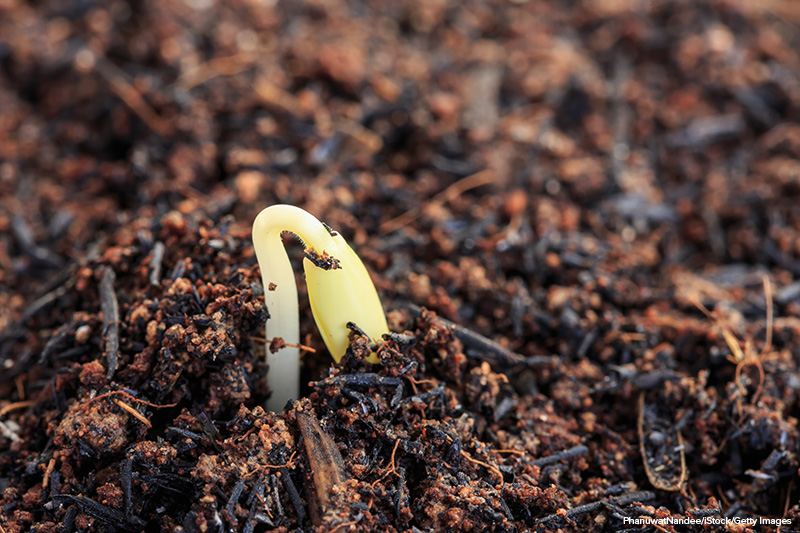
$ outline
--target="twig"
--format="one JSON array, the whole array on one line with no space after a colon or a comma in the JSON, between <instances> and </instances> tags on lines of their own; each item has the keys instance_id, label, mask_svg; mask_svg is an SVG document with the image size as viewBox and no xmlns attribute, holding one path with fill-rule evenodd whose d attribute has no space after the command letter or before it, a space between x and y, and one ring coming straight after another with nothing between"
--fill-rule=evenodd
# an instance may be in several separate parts
<instances>
[{"instance_id":1,"label":"twig","mask_svg":"<svg viewBox=\"0 0 800 533\"><path fill-rule=\"evenodd\" d=\"M766 340L764 348L760 354L763 355L770 351L772 346L772 340L774 320L773 313L774 313L773 306L773 295L772 286L769 278L765 273L763 276L763 281L767 312L766 323Z\"/></svg>"},{"instance_id":2,"label":"twig","mask_svg":"<svg viewBox=\"0 0 800 533\"><path fill-rule=\"evenodd\" d=\"M270 106L275 106L292 115L298 115L300 106L295 96L274 84L266 78L261 78L255 82L254 89L255 93L261 101Z\"/></svg>"},{"instance_id":3,"label":"twig","mask_svg":"<svg viewBox=\"0 0 800 533\"><path fill-rule=\"evenodd\" d=\"M22 325L29 319L62 296L66 294L73 284L73 280L66 278L67 279L62 278L64 283L56 287L36 300L29 306L26 308L17 324Z\"/></svg>"},{"instance_id":4,"label":"twig","mask_svg":"<svg viewBox=\"0 0 800 533\"><path fill-rule=\"evenodd\" d=\"M762 392L765 381L765 372L760 360L772 349L772 339L774 323L773 310L773 292L769 277L765 273L762 280L764 287L764 291L767 311L766 322L766 338L764 347L758 355L753 356L750 350L738 361L735 373L735 381L745 396L746 390L741 381L741 373L744 367L749 366L755 366L759 374L759 381L751 401L755 405ZM726 336L729 346L732 342ZM746 347L751 347L750 343L746 343Z\"/></svg>"},{"instance_id":5,"label":"twig","mask_svg":"<svg viewBox=\"0 0 800 533\"><path fill-rule=\"evenodd\" d=\"M41 366L63 343L69 333L75 326L74 322L70 322L62 325L58 328L56 330L47 342L44 347L39 358L38 362Z\"/></svg>"},{"instance_id":6,"label":"twig","mask_svg":"<svg viewBox=\"0 0 800 533\"><path fill-rule=\"evenodd\" d=\"M70 505L67 510L62 521L62 525L60 529L60 533L70 533L74 530L75 522L76 517L79 509L77 505Z\"/></svg>"},{"instance_id":7,"label":"twig","mask_svg":"<svg viewBox=\"0 0 800 533\"><path fill-rule=\"evenodd\" d=\"M353 521L346 522L338 525L329 532L330 533L335 533L340 529L344 527L349 527L353 525L355 525L360 521L358 520L351 520Z\"/></svg>"},{"instance_id":8,"label":"twig","mask_svg":"<svg viewBox=\"0 0 800 533\"><path fill-rule=\"evenodd\" d=\"M390 233L416 220L427 206L442 204L455 198L461 194L471 189L494 182L495 178L495 173L491 170L487 169L466 177L454 183L430 199L426 204L422 204L409 210L402 214L379 225L379 231L384 234Z\"/></svg>"},{"instance_id":9,"label":"twig","mask_svg":"<svg viewBox=\"0 0 800 533\"><path fill-rule=\"evenodd\" d=\"M22 249L37 261L52 268L58 268L62 266L64 262L62 258L55 253L48 249L40 246L35 242L33 231L27 224L22 216L15 214L11 220L11 231Z\"/></svg>"},{"instance_id":10,"label":"twig","mask_svg":"<svg viewBox=\"0 0 800 533\"><path fill-rule=\"evenodd\" d=\"M227 512L232 516L234 516L235 507L244 489L246 483L245 479L241 478L236 484L233 489L230 497L226 506Z\"/></svg>"},{"instance_id":11,"label":"twig","mask_svg":"<svg viewBox=\"0 0 800 533\"><path fill-rule=\"evenodd\" d=\"M84 404L83 408L96 401L116 395L120 395L131 401L143 404L156 409L175 407L177 403L158 405L139 399L124 391L111 391L90 399Z\"/></svg>"},{"instance_id":12,"label":"twig","mask_svg":"<svg viewBox=\"0 0 800 533\"><path fill-rule=\"evenodd\" d=\"M254 63L255 55L249 52L245 52L230 56L214 58L190 69L183 73L176 81L176 85L186 90L191 89L208 81L216 77L235 75L248 69L253 67Z\"/></svg>"},{"instance_id":13,"label":"twig","mask_svg":"<svg viewBox=\"0 0 800 533\"><path fill-rule=\"evenodd\" d=\"M156 133L162 136L169 136L173 131L172 124L157 114L135 87L125 80L123 72L107 60L98 60L95 65L95 70L107 81L112 92L118 97Z\"/></svg>"},{"instance_id":14,"label":"twig","mask_svg":"<svg viewBox=\"0 0 800 533\"><path fill-rule=\"evenodd\" d=\"M114 291L115 273L111 267L105 266L100 283L101 309L103 316L103 324L105 333L106 349L106 355L108 363L107 378L111 380L117 368L118 362L119 340L119 313L118 302Z\"/></svg>"},{"instance_id":15,"label":"twig","mask_svg":"<svg viewBox=\"0 0 800 533\"><path fill-rule=\"evenodd\" d=\"M44 475L42 485L42 490L46 490L48 486L50 479L52 473L56 462L56 458L52 457L48 463Z\"/></svg>"},{"instance_id":16,"label":"twig","mask_svg":"<svg viewBox=\"0 0 800 533\"><path fill-rule=\"evenodd\" d=\"M789 507L791 500L791 494L793 489L794 481L794 476L790 480L789 485L787 491L785 505L784 503L783 517L787 517ZM782 523L777 526L777 533L781 533L783 524Z\"/></svg>"},{"instance_id":17,"label":"twig","mask_svg":"<svg viewBox=\"0 0 800 533\"><path fill-rule=\"evenodd\" d=\"M150 285L158 286L160 282L161 278L162 264L164 255L166 248L163 242L158 241L154 244L153 251L153 255L149 264L151 270L149 278Z\"/></svg>"},{"instance_id":18,"label":"twig","mask_svg":"<svg viewBox=\"0 0 800 533\"><path fill-rule=\"evenodd\" d=\"M285 343L281 344L286 347L291 347L299 349L299 350L311 353L316 353L316 349L302 344L292 344L283 342ZM264 343L265 345L269 345L273 343L277 338L267 339L262 337L254 336L247 336L246 338L253 341L258 342Z\"/></svg>"},{"instance_id":19,"label":"twig","mask_svg":"<svg viewBox=\"0 0 800 533\"><path fill-rule=\"evenodd\" d=\"M514 352L494 341L476 332L441 317L437 317L445 326L452 330L454 334L465 346L481 352L476 358L480 360L486 360L506 366L523 365L531 367L548 365L552 365L558 362L558 357L542 355L526 357ZM421 308L413 304L408 303L404 305L416 316L420 316Z\"/></svg>"},{"instance_id":20,"label":"twig","mask_svg":"<svg viewBox=\"0 0 800 533\"><path fill-rule=\"evenodd\" d=\"M306 510L302 499L287 469L282 469L279 471L281 475L281 480L288 494L296 513L298 523L302 524L306 515Z\"/></svg>"},{"instance_id":21,"label":"twig","mask_svg":"<svg viewBox=\"0 0 800 533\"><path fill-rule=\"evenodd\" d=\"M0 408L0 418L12 411L29 407L36 405L36 401L22 401L20 402L12 403Z\"/></svg>"},{"instance_id":22,"label":"twig","mask_svg":"<svg viewBox=\"0 0 800 533\"><path fill-rule=\"evenodd\" d=\"M688 480L689 473L686 467L686 461L681 432L672 424L670 434L663 428L670 424L666 417L659 417L656 421L661 423L661 427L650 420L655 416L647 416L648 411L645 406L645 392L641 391L638 400L638 413L637 428L640 452L648 480L655 488L666 491L681 491ZM678 450L679 469L677 474L668 472L662 475L661 470L670 463L673 458L664 453L665 444L654 450L649 449L647 435L656 430L670 438L669 449ZM653 457L663 461L656 468L652 467ZM673 438L676 445L670 444Z\"/></svg>"},{"instance_id":23,"label":"twig","mask_svg":"<svg viewBox=\"0 0 800 533\"><path fill-rule=\"evenodd\" d=\"M325 431L321 427L318 420L313 414L297 413L296 419L302 436L309 467L309 473L306 477L307 489L306 493L311 514L312 523L316 526L322 525L322 518L326 511L332 509L335 503L331 495L333 486L345 483L349 478L341 453L333 438Z\"/></svg>"},{"instance_id":24,"label":"twig","mask_svg":"<svg viewBox=\"0 0 800 533\"><path fill-rule=\"evenodd\" d=\"M501 486L505 483L502 472L495 466L481 461L473 458L466 452L462 449L460 450L460 454L469 461L475 464L482 466L492 472L498 476L500 481L499 485Z\"/></svg>"},{"instance_id":25,"label":"twig","mask_svg":"<svg viewBox=\"0 0 800 533\"><path fill-rule=\"evenodd\" d=\"M121 487L122 489L125 513L126 517L130 516L132 500L132 475L133 461L129 459L126 459L122 461L120 472Z\"/></svg>"},{"instance_id":26,"label":"twig","mask_svg":"<svg viewBox=\"0 0 800 533\"><path fill-rule=\"evenodd\" d=\"M115 528L131 532L141 531L145 524L143 520L135 516L126 517L122 512L86 497L61 494L53 498L57 504L63 504L66 502L76 505L83 512L97 519L110 525Z\"/></svg>"},{"instance_id":27,"label":"twig","mask_svg":"<svg viewBox=\"0 0 800 533\"><path fill-rule=\"evenodd\" d=\"M625 163L629 152L630 138L630 129L633 118L633 114L627 103L624 89L632 74L631 60L625 54L618 52L614 57L612 65L613 73L610 81L611 103L611 118L613 142L611 143L610 158L612 176L618 187L623 187L622 178L625 168Z\"/></svg>"},{"instance_id":28,"label":"twig","mask_svg":"<svg viewBox=\"0 0 800 533\"><path fill-rule=\"evenodd\" d=\"M747 396L747 388L741 380L741 375L744 368L748 366L755 366L759 374L759 381L751 401L755 405L762 392L765 381L765 372L760 360L771 348L773 323L773 298L771 286L766 274L763 279L767 309L766 340L764 348L759 355L753 354L752 345L749 340L744 343L745 349L742 349L742 344L726 325L720 323L720 319L699 302L695 300L689 300L710 319L715 321L720 330L722 335L732 354L730 358L736 365L734 381L738 388L742 397ZM741 413L741 405L739 409Z\"/></svg>"},{"instance_id":29,"label":"twig","mask_svg":"<svg viewBox=\"0 0 800 533\"><path fill-rule=\"evenodd\" d=\"M587 447L583 445L578 445L561 452L556 453L552 455L540 458L533 461L531 463L536 466L541 467L545 466L580 455L587 453L589 451Z\"/></svg>"},{"instance_id":30,"label":"twig","mask_svg":"<svg viewBox=\"0 0 800 533\"><path fill-rule=\"evenodd\" d=\"M24 401L26 396L25 389L25 376L19 374L15 379L15 385L17 389L17 393L20 400Z\"/></svg>"},{"instance_id":31,"label":"twig","mask_svg":"<svg viewBox=\"0 0 800 533\"><path fill-rule=\"evenodd\" d=\"M147 418L146 418L132 407L123 402L119 400L114 400L114 403L118 405L121 408L126 411L142 423L148 428L152 427L152 425Z\"/></svg>"},{"instance_id":32,"label":"twig","mask_svg":"<svg viewBox=\"0 0 800 533\"><path fill-rule=\"evenodd\" d=\"M499 450L494 450L498 453L506 453L514 455L523 456L527 453L523 450L505 449L497 449Z\"/></svg>"},{"instance_id":33,"label":"twig","mask_svg":"<svg viewBox=\"0 0 800 533\"><path fill-rule=\"evenodd\" d=\"M285 463L278 465L267 464L258 467L254 470L244 475L245 479L253 475L253 474L261 471L265 471L271 469L293 469L297 466L294 462L294 458L296 454L296 451L291 454L289 459Z\"/></svg>"},{"instance_id":34,"label":"twig","mask_svg":"<svg viewBox=\"0 0 800 533\"><path fill-rule=\"evenodd\" d=\"M569 518L597 510L608 505L624 506L637 501L646 501L654 498L655 494L649 491L638 491L615 497L610 497L605 499L575 507L567 510L563 513L554 513L538 520L536 524L541 525L557 519L565 518Z\"/></svg>"},{"instance_id":35,"label":"twig","mask_svg":"<svg viewBox=\"0 0 800 533\"><path fill-rule=\"evenodd\" d=\"M760 396L762 392L765 381L765 372L759 359L755 357L749 358L740 361L737 365L735 371L735 381L739 388L742 392L742 396L745 396L747 391L741 380L741 373L745 366L755 366L759 376L759 381L756 389L752 397L752 403L755 404Z\"/></svg>"},{"instance_id":36,"label":"twig","mask_svg":"<svg viewBox=\"0 0 800 533\"><path fill-rule=\"evenodd\" d=\"M708 144L716 143L736 137L745 129L746 125L743 115L736 113L695 118L685 128L667 134L664 139L665 144L671 149L690 147L698 149Z\"/></svg>"}]
</instances>

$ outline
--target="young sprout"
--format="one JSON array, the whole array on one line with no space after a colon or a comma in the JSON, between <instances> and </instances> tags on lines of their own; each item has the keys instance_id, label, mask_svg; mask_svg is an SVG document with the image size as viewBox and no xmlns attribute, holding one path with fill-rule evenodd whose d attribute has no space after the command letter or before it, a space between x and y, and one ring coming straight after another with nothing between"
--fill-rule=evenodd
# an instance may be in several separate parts
<instances>
[{"instance_id":1,"label":"young sprout","mask_svg":"<svg viewBox=\"0 0 800 533\"><path fill-rule=\"evenodd\" d=\"M342 237L304 210L290 205L273 205L261 211L253 223L253 241L257 259L261 269L266 305L270 316L266 324L266 339L281 337L286 345L299 343L299 326L297 289L290 261L284 248L281 236L284 232L291 232L300 238L305 249L303 264L312 314L325 343L337 363L344 354L349 344L348 322L353 322L373 340L377 340L388 331L386 320L377 292L363 263ZM281 411L288 400L299 396L299 351L297 347L287 346L280 349L274 354L268 354L269 366L267 382L272 394L266 405L272 411ZM378 358L373 353L367 360L377 364Z\"/></svg>"}]
</instances>

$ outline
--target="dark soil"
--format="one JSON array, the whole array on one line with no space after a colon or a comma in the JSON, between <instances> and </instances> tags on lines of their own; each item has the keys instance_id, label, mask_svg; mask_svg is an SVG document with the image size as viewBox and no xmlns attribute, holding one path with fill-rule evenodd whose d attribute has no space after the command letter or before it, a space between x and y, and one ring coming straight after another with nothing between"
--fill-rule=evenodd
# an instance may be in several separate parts
<instances>
[{"instance_id":1,"label":"dark soil","mask_svg":"<svg viewBox=\"0 0 800 533\"><path fill-rule=\"evenodd\" d=\"M87 1L0 1L0 533L94 531L366 531L800 531L800 372L800 7L791 0L504 2ZM381 365L363 363L370 342L356 333L341 365L329 358L301 293L301 335L317 353L304 355L305 395L280 414L266 412L263 288L250 237L250 223L261 208L278 202L299 205L344 234L372 273L394 332L380 346ZM652 523L659 518L706 520L705 524ZM300 264L301 247L289 239L289 252Z\"/></svg>"}]
</instances>

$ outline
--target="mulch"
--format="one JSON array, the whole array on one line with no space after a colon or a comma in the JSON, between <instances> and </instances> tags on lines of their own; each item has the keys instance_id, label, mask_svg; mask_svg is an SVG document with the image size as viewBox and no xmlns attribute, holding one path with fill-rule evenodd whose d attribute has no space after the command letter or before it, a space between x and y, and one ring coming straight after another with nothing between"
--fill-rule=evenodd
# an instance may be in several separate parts
<instances>
[{"instance_id":1,"label":"mulch","mask_svg":"<svg viewBox=\"0 0 800 533\"><path fill-rule=\"evenodd\" d=\"M668 2L508 2L166 1L135 3L0 0L0 532L221 531L782 531L800 531L798 402L800 393L800 10L791 0ZM380 365L362 361L375 347L354 328L348 353L335 365L315 328L299 270L301 343L317 351L303 354L303 395L280 413L267 412L264 291L249 232L258 210L275 203L298 204L344 235L372 274L393 331L379 343ZM286 238L287 252L298 265L303 252L297 239Z\"/></svg>"}]
</instances>

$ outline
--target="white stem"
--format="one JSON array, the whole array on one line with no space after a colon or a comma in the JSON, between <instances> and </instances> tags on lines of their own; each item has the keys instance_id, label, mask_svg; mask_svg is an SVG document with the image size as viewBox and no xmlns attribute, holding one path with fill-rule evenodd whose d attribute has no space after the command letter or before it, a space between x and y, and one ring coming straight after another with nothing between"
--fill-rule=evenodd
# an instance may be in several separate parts
<instances>
[{"instance_id":1,"label":"white stem","mask_svg":"<svg viewBox=\"0 0 800 533\"><path fill-rule=\"evenodd\" d=\"M266 306L270 316L266 323L265 335L268 340L278 336L288 344L299 344L299 317L297 288L292 267L281 238L283 232L295 233L302 240L320 249L333 243L329 233L317 219L300 208L288 205L275 205L262 210L253 223L253 240L257 259L261 269ZM272 355L267 348L268 368L267 383L272 393L266 404L269 410L279 412L283 410L287 401L299 397L299 349L286 346Z\"/></svg>"}]
</instances>

